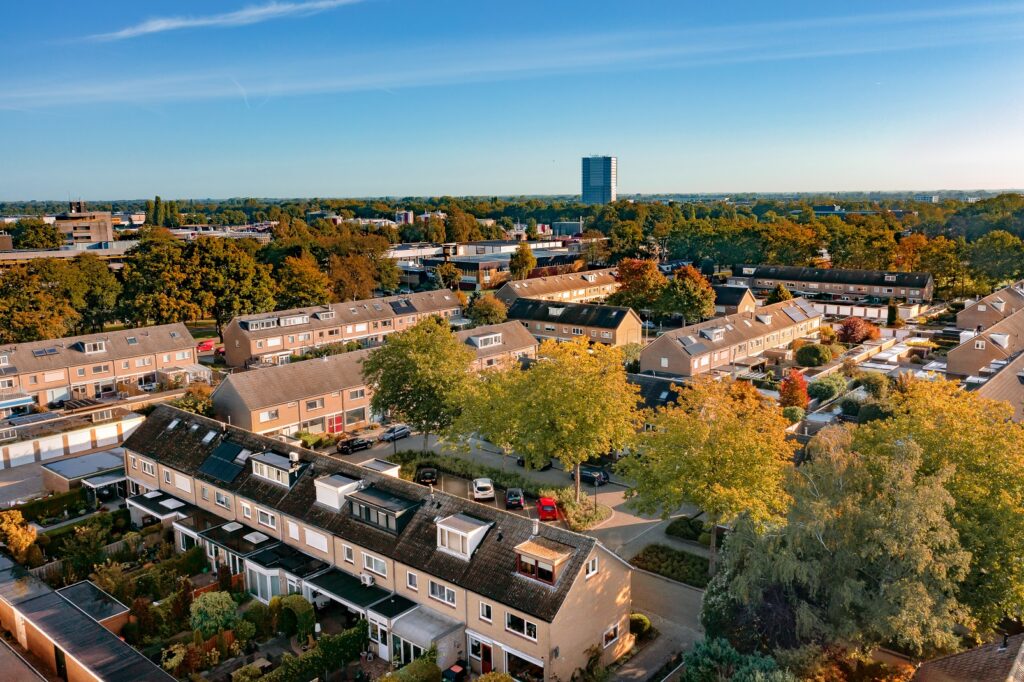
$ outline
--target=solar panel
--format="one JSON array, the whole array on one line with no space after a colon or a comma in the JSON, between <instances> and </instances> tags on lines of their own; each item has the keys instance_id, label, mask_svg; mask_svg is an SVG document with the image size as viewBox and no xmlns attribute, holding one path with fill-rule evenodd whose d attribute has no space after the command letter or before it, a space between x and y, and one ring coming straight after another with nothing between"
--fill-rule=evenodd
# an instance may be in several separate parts
<instances>
[{"instance_id":1,"label":"solar panel","mask_svg":"<svg viewBox=\"0 0 1024 682\"><path fill-rule=\"evenodd\" d=\"M46 350L44 349L37 349L32 351L33 356L36 357L42 357L46 355Z\"/></svg>"},{"instance_id":2,"label":"solar panel","mask_svg":"<svg viewBox=\"0 0 1024 682\"><path fill-rule=\"evenodd\" d=\"M62 415L55 412L49 412L45 413L35 413L11 418L6 421L13 426L20 426L48 421L60 418Z\"/></svg>"},{"instance_id":3,"label":"solar panel","mask_svg":"<svg viewBox=\"0 0 1024 682\"><path fill-rule=\"evenodd\" d=\"M242 457L243 447L235 443L222 441L199 467L199 471L228 484L233 481L243 469L243 465L246 458Z\"/></svg>"}]
</instances>

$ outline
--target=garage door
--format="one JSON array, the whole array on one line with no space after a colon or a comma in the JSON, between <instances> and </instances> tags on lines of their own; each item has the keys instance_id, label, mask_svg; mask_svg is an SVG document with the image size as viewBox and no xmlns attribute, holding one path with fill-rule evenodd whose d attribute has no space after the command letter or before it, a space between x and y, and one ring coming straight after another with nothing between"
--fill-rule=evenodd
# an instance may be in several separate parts
<instances>
[{"instance_id":1,"label":"garage door","mask_svg":"<svg viewBox=\"0 0 1024 682\"><path fill-rule=\"evenodd\" d=\"M110 424L96 427L96 443L97 447L102 447L118 444L118 424Z\"/></svg>"},{"instance_id":2,"label":"garage door","mask_svg":"<svg viewBox=\"0 0 1024 682\"><path fill-rule=\"evenodd\" d=\"M40 451L40 457L44 460L64 456L65 453L63 441L63 436L59 435L40 439L39 441Z\"/></svg>"}]
</instances>

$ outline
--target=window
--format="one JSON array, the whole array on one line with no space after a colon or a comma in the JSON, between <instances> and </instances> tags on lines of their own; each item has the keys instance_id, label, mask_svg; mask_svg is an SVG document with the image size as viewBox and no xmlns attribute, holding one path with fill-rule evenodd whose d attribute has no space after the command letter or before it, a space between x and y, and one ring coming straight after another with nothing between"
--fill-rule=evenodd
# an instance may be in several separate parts
<instances>
[{"instance_id":1,"label":"window","mask_svg":"<svg viewBox=\"0 0 1024 682\"><path fill-rule=\"evenodd\" d=\"M135 366L138 368L149 366L153 364L153 357L146 357L144 358L137 358L135 361Z\"/></svg>"},{"instance_id":2,"label":"window","mask_svg":"<svg viewBox=\"0 0 1024 682\"><path fill-rule=\"evenodd\" d=\"M481 642L475 638L469 635L469 654L472 659L479 660L481 657Z\"/></svg>"},{"instance_id":3,"label":"window","mask_svg":"<svg viewBox=\"0 0 1024 682\"><path fill-rule=\"evenodd\" d=\"M488 622L492 622L492 608L490 604L484 602L480 602L479 607L479 616L481 620Z\"/></svg>"},{"instance_id":4,"label":"window","mask_svg":"<svg viewBox=\"0 0 1024 682\"><path fill-rule=\"evenodd\" d=\"M215 491L215 504L224 508L230 510L230 505L228 497L223 493L219 491Z\"/></svg>"},{"instance_id":5,"label":"window","mask_svg":"<svg viewBox=\"0 0 1024 682\"><path fill-rule=\"evenodd\" d=\"M176 353L175 358L177 360L187 360L191 358L191 351L180 351Z\"/></svg>"},{"instance_id":6,"label":"window","mask_svg":"<svg viewBox=\"0 0 1024 682\"><path fill-rule=\"evenodd\" d=\"M209 497L208 493L208 489L206 486L202 486L201 489L201 497L204 501L208 501Z\"/></svg>"},{"instance_id":7,"label":"window","mask_svg":"<svg viewBox=\"0 0 1024 682\"><path fill-rule=\"evenodd\" d=\"M175 479L175 486L179 489L184 491L187 493L192 493L191 484L191 478L175 473L174 477Z\"/></svg>"},{"instance_id":8,"label":"window","mask_svg":"<svg viewBox=\"0 0 1024 682\"><path fill-rule=\"evenodd\" d=\"M618 640L618 624L614 624L605 631L603 635L603 646L606 648Z\"/></svg>"},{"instance_id":9,"label":"window","mask_svg":"<svg viewBox=\"0 0 1024 682\"><path fill-rule=\"evenodd\" d=\"M13 379L5 379L0 381L0 389L11 389L14 387L14 383Z\"/></svg>"},{"instance_id":10,"label":"window","mask_svg":"<svg viewBox=\"0 0 1024 682\"><path fill-rule=\"evenodd\" d=\"M554 569L552 564L547 562L541 561L524 555L520 555L518 560L519 570L520 573L550 584L554 584Z\"/></svg>"},{"instance_id":11,"label":"window","mask_svg":"<svg viewBox=\"0 0 1024 682\"><path fill-rule=\"evenodd\" d=\"M468 539L464 534L456 532L444 527L438 526L438 546L465 557L468 557Z\"/></svg>"},{"instance_id":12,"label":"window","mask_svg":"<svg viewBox=\"0 0 1024 682\"><path fill-rule=\"evenodd\" d=\"M288 533L290 538L297 540L299 539L299 529L297 524L289 520L287 523Z\"/></svg>"},{"instance_id":13,"label":"window","mask_svg":"<svg viewBox=\"0 0 1024 682\"><path fill-rule=\"evenodd\" d=\"M407 588L418 591L418 574L411 572L407 572Z\"/></svg>"},{"instance_id":14,"label":"window","mask_svg":"<svg viewBox=\"0 0 1024 682\"><path fill-rule=\"evenodd\" d=\"M354 555L352 547L345 545L343 547L343 553L344 561L348 563L354 563Z\"/></svg>"},{"instance_id":15,"label":"window","mask_svg":"<svg viewBox=\"0 0 1024 682\"><path fill-rule=\"evenodd\" d=\"M445 586L432 580L429 583L429 593L431 597L452 606L455 606L456 600L456 596L455 591Z\"/></svg>"},{"instance_id":16,"label":"window","mask_svg":"<svg viewBox=\"0 0 1024 682\"><path fill-rule=\"evenodd\" d=\"M668 358L666 357L661 357L660 360L660 365L663 369L668 367Z\"/></svg>"},{"instance_id":17,"label":"window","mask_svg":"<svg viewBox=\"0 0 1024 682\"><path fill-rule=\"evenodd\" d=\"M132 469L136 469L138 468L137 463L137 459L134 455L130 455L129 458L130 464Z\"/></svg>"},{"instance_id":18,"label":"window","mask_svg":"<svg viewBox=\"0 0 1024 682\"><path fill-rule=\"evenodd\" d=\"M92 367L92 373L104 373L110 371L110 364L102 364L98 365Z\"/></svg>"},{"instance_id":19,"label":"window","mask_svg":"<svg viewBox=\"0 0 1024 682\"><path fill-rule=\"evenodd\" d=\"M85 353L94 353L101 352L105 351L105 341L96 341L98 342L83 343Z\"/></svg>"},{"instance_id":20,"label":"window","mask_svg":"<svg viewBox=\"0 0 1024 682\"><path fill-rule=\"evenodd\" d=\"M130 362L126 360L121 363L122 370L123 369L127 370L130 366Z\"/></svg>"},{"instance_id":21,"label":"window","mask_svg":"<svg viewBox=\"0 0 1024 682\"><path fill-rule=\"evenodd\" d=\"M526 620L523 618L510 612L506 612L506 621L505 626L506 630L527 638L536 641L537 637L537 628L536 624Z\"/></svg>"},{"instance_id":22,"label":"window","mask_svg":"<svg viewBox=\"0 0 1024 682\"><path fill-rule=\"evenodd\" d=\"M252 515L251 508L249 504L242 502L241 507L244 518L251 519Z\"/></svg>"},{"instance_id":23,"label":"window","mask_svg":"<svg viewBox=\"0 0 1024 682\"><path fill-rule=\"evenodd\" d=\"M588 578L594 575L598 572L599 568L599 561L598 557L594 556L587 562L585 576Z\"/></svg>"},{"instance_id":24,"label":"window","mask_svg":"<svg viewBox=\"0 0 1024 682\"><path fill-rule=\"evenodd\" d=\"M350 400L361 399L365 397L365 389L361 388L360 389L350 390L348 396Z\"/></svg>"},{"instance_id":25,"label":"window","mask_svg":"<svg viewBox=\"0 0 1024 682\"><path fill-rule=\"evenodd\" d=\"M279 418L279 409L272 409L260 413L259 420L261 423L276 420Z\"/></svg>"},{"instance_id":26,"label":"window","mask_svg":"<svg viewBox=\"0 0 1024 682\"><path fill-rule=\"evenodd\" d=\"M7 366L9 363L9 359L7 355L0 355L0 366Z\"/></svg>"},{"instance_id":27,"label":"window","mask_svg":"<svg viewBox=\"0 0 1024 682\"><path fill-rule=\"evenodd\" d=\"M273 529L276 529L276 517L264 510L257 508L257 517L258 523Z\"/></svg>"},{"instance_id":28,"label":"window","mask_svg":"<svg viewBox=\"0 0 1024 682\"><path fill-rule=\"evenodd\" d=\"M577 336L583 335L583 331L581 328L577 327L572 327L572 335Z\"/></svg>"},{"instance_id":29,"label":"window","mask_svg":"<svg viewBox=\"0 0 1024 682\"><path fill-rule=\"evenodd\" d=\"M369 554L363 553L363 565L365 569L386 578L387 576L386 565L384 561L378 557L373 556Z\"/></svg>"},{"instance_id":30,"label":"window","mask_svg":"<svg viewBox=\"0 0 1024 682\"><path fill-rule=\"evenodd\" d=\"M975 349L980 350L984 350L986 346L986 344L984 340L977 340L974 345Z\"/></svg>"},{"instance_id":31,"label":"window","mask_svg":"<svg viewBox=\"0 0 1024 682\"><path fill-rule=\"evenodd\" d=\"M366 421L366 408L356 408L345 412L345 425L352 425Z\"/></svg>"},{"instance_id":32,"label":"window","mask_svg":"<svg viewBox=\"0 0 1024 682\"><path fill-rule=\"evenodd\" d=\"M156 473L154 465L148 461L142 460L141 462L141 466L143 473L154 477Z\"/></svg>"},{"instance_id":33,"label":"window","mask_svg":"<svg viewBox=\"0 0 1024 682\"><path fill-rule=\"evenodd\" d=\"M318 532L312 531L307 528L305 531L306 537L306 544L309 546L322 552L327 552L328 546L328 541L326 536Z\"/></svg>"},{"instance_id":34,"label":"window","mask_svg":"<svg viewBox=\"0 0 1024 682\"><path fill-rule=\"evenodd\" d=\"M84 368L77 368L76 372L77 376L82 377L84 377L86 373Z\"/></svg>"},{"instance_id":35,"label":"window","mask_svg":"<svg viewBox=\"0 0 1024 682\"><path fill-rule=\"evenodd\" d=\"M164 482L168 484L172 483L171 482L171 475L170 471L166 470L164 472Z\"/></svg>"},{"instance_id":36,"label":"window","mask_svg":"<svg viewBox=\"0 0 1024 682\"><path fill-rule=\"evenodd\" d=\"M324 407L324 398L319 398L314 400L307 400L305 406L307 411L313 411L321 409Z\"/></svg>"}]
</instances>

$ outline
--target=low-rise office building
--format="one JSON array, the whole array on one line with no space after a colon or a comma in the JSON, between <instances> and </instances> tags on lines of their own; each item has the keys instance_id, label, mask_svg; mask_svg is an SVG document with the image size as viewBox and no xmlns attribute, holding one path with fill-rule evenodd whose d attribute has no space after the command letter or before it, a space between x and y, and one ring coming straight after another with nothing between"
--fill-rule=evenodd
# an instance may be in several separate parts
<instances>
[{"instance_id":1,"label":"low-rise office building","mask_svg":"<svg viewBox=\"0 0 1024 682\"><path fill-rule=\"evenodd\" d=\"M946 373L953 378L962 378L988 376L996 372L1000 366L1024 350L1024 309L999 321L978 333L963 332L966 339L956 347L948 351L946 358Z\"/></svg>"},{"instance_id":2,"label":"low-rise office building","mask_svg":"<svg viewBox=\"0 0 1024 682\"><path fill-rule=\"evenodd\" d=\"M496 251L478 255L474 254L423 258L423 267L426 274L433 279L437 266L451 262L461 273L459 289L474 291L495 288L511 278L510 260L515 251ZM535 269L528 274L535 276L559 274L577 269L580 263L580 255L566 250L533 250L536 261Z\"/></svg>"},{"instance_id":3,"label":"low-rise office building","mask_svg":"<svg viewBox=\"0 0 1024 682\"><path fill-rule=\"evenodd\" d=\"M602 301L618 289L620 285L615 276L615 268L607 268L598 270L576 272L507 282L495 293L496 297L507 305L511 305L517 298L528 298L541 300L580 303Z\"/></svg>"},{"instance_id":4,"label":"low-rise office building","mask_svg":"<svg viewBox=\"0 0 1024 682\"><path fill-rule=\"evenodd\" d=\"M287 363L292 355L299 355L317 347L354 341L366 346L379 345L386 335L409 328L426 317L435 315L454 320L461 319L462 305L457 295L447 289L398 296L345 302L236 317L224 328L225 361L233 367Z\"/></svg>"},{"instance_id":5,"label":"low-rise office building","mask_svg":"<svg viewBox=\"0 0 1024 682\"><path fill-rule=\"evenodd\" d=\"M713 372L731 374L745 372L766 362L762 355L767 351L788 347L795 340L817 336L822 316L809 302L800 297L791 300L765 306L756 311L725 316L667 332L643 349L640 356L640 372L661 376L689 377Z\"/></svg>"},{"instance_id":6,"label":"low-rise office building","mask_svg":"<svg viewBox=\"0 0 1024 682\"><path fill-rule=\"evenodd\" d=\"M96 244L110 244L116 240L114 233L114 222L110 212L104 211L88 211L83 201L70 202L68 212L56 216L55 225L64 236L67 244L76 247L85 247Z\"/></svg>"},{"instance_id":7,"label":"low-rise office building","mask_svg":"<svg viewBox=\"0 0 1024 682\"><path fill-rule=\"evenodd\" d=\"M618 346L634 343L642 343L643 337L642 321L632 308L604 305L577 303L565 303L519 298L508 309L508 319L519 321L539 341L548 340L565 341L584 338L594 343Z\"/></svg>"},{"instance_id":8,"label":"low-rise office building","mask_svg":"<svg viewBox=\"0 0 1024 682\"><path fill-rule=\"evenodd\" d=\"M538 344L535 338L519 323L512 320L503 323L478 327L457 332L457 337L474 351L475 355L471 368L477 371L492 368L505 367L518 362L523 358L535 358Z\"/></svg>"},{"instance_id":9,"label":"low-rise office building","mask_svg":"<svg viewBox=\"0 0 1024 682\"><path fill-rule=\"evenodd\" d=\"M855 301L870 299L887 300L892 298L915 302L931 301L934 293L934 282L931 274L922 272L897 272L845 269L831 269L769 265L736 265L726 283L732 285L747 286L759 295L766 295L781 283L795 295L824 299Z\"/></svg>"},{"instance_id":10,"label":"low-rise office building","mask_svg":"<svg viewBox=\"0 0 1024 682\"><path fill-rule=\"evenodd\" d=\"M1024 279L971 303L967 304L956 316L956 325L958 329L976 331L982 331L1015 314L1024 308Z\"/></svg>"},{"instance_id":11,"label":"low-rise office building","mask_svg":"<svg viewBox=\"0 0 1024 682\"><path fill-rule=\"evenodd\" d=\"M129 507L145 518L150 509L173 527L177 548L201 545L211 560L243 575L247 589L260 601L295 591L325 608L367 619L372 653L403 665L435 646L442 670L463 658L474 672L503 671L524 682L570 679L596 649L603 665L618 658L633 646L629 628L631 568L595 539L312 452L167 406L159 406L126 444L126 468L139 495L128 500Z\"/></svg>"},{"instance_id":12,"label":"low-rise office building","mask_svg":"<svg viewBox=\"0 0 1024 682\"><path fill-rule=\"evenodd\" d=\"M715 315L728 315L753 312L757 307L757 300L749 288L745 286L725 285L714 285L713 289L715 293Z\"/></svg>"},{"instance_id":13,"label":"low-rise office building","mask_svg":"<svg viewBox=\"0 0 1024 682\"><path fill-rule=\"evenodd\" d=\"M120 394L134 395L175 379L209 381L211 371L198 363L195 352L195 341L183 323L170 324L32 342L0 345L0 410L39 406L57 406L68 400L116 397Z\"/></svg>"}]
</instances>

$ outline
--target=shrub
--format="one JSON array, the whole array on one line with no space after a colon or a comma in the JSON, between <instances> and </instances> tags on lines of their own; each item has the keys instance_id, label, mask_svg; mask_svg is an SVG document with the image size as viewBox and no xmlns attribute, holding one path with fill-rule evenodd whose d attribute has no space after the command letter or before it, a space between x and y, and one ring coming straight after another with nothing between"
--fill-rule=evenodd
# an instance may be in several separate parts
<instances>
[{"instance_id":1,"label":"shrub","mask_svg":"<svg viewBox=\"0 0 1024 682\"><path fill-rule=\"evenodd\" d=\"M435 662L431 661L428 657L425 656L414 660L398 670L394 676L401 682L441 682L441 671Z\"/></svg>"},{"instance_id":2,"label":"shrub","mask_svg":"<svg viewBox=\"0 0 1024 682\"><path fill-rule=\"evenodd\" d=\"M847 386L847 381L840 373L833 373L811 382L808 387L808 393L810 397L822 401L830 400L845 390Z\"/></svg>"},{"instance_id":3,"label":"shrub","mask_svg":"<svg viewBox=\"0 0 1024 682\"><path fill-rule=\"evenodd\" d=\"M273 625L270 608L261 602L254 602L244 614L243 618L254 626L256 634L261 639L265 638L272 634L273 629Z\"/></svg>"},{"instance_id":4,"label":"shrub","mask_svg":"<svg viewBox=\"0 0 1024 682\"><path fill-rule=\"evenodd\" d=\"M823 344L831 345L833 343L837 340L837 334L834 328L830 326L824 326L819 328L819 336Z\"/></svg>"},{"instance_id":5,"label":"shrub","mask_svg":"<svg viewBox=\"0 0 1024 682\"><path fill-rule=\"evenodd\" d=\"M795 407L803 409L807 407L809 400L806 381L801 373L795 369L790 369L788 374L781 384L779 389L780 397L780 404L784 407Z\"/></svg>"},{"instance_id":6,"label":"shrub","mask_svg":"<svg viewBox=\"0 0 1024 682\"><path fill-rule=\"evenodd\" d=\"M857 414L857 418L858 422L863 423L885 418L889 415L878 402L865 402L860 408Z\"/></svg>"},{"instance_id":7,"label":"shrub","mask_svg":"<svg viewBox=\"0 0 1024 682\"><path fill-rule=\"evenodd\" d=\"M645 615L641 613L632 613L630 616L630 633L641 639L645 638L650 634L652 626L650 619Z\"/></svg>"},{"instance_id":8,"label":"shrub","mask_svg":"<svg viewBox=\"0 0 1024 682\"><path fill-rule=\"evenodd\" d=\"M71 515L75 514L85 506L85 489L81 487L65 493L59 493L27 502L13 508L21 512L25 520L38 522L42 518L62 517L66 511Z\"/></svg>"},{"instance_id":9,"label":"shrub","mask_svg":"<svg viewBox=\"0 0 1024 682\"><path fill-rule=\"evenodd\" d=\"M681 516L670 523L667 527L665 532L669 535L687 540L696 541L703 531L703 522L699 519L686 516Z\"/></svg>"},{"instance_id":10,"label":"shrub","mask_svg":"<svg viewBox=\"0 0 1024 682\"><path fill-rule=\"evenodd\" d=\"M839 404L842 414L846 416L853 417L857 416L861 408L862 402L856 398L852 397L846 397L841 400Z\"/></svg>"},{"instance_id":11,"label":"shrub","mask_svg":"<svg viewBox=\"0 0 1024 682\"><path fill-rule=\"evenodd\" d=\"M708 559L701 557L658 544L646 546L631 562L638 567L678 581L702 588L706 587L709 579L708 572Z\"/></svg>"},{"instance_id":12,"label":"shrub","mask_svg":"<svg viewBox=\"0 0 1024 682\"><path fill-rule=\"evenodd\" d=\"M849 317L842 322L838 331L838 339L844 343L859 344L865 341L878 339L880 336L880 331L878 327L865 319L857 317Z\"/></svg>"},{"instance_id":13,"label":"shrub","mask_svg":"<svg viewBox=\"0 0 1024 682\"><path fill-rule=\"evenodd\" d=\"M596 507L588 498L584 498L577 502L575 496L575 490L571 487L562 487L564 488L539 490L539 497L551 497L555 499L562 517L570 529L579 532L586 530L605 519L606 508Z\"/></svg>"},{"instance_id":14,"label":"shrub","mask_svg":"<svg viewBox=\"0 0 1024 682\"><path fill-rule=\"evenodd\" d=\"M190 623L192 628L206 637L210 637L224 630L232 627L236 619L236 606L230 595L224 592L215 591L201 594L192 603L190 609Z\"/></svg>"},{"instance_id":15,"label":"shrub","mask_svg":"<svg viewBox=\"0 0 1024 682\"><path fill-rule=\"evenodd\" d=\"M475 682L514 682L514 679L507 673L493 671L477 677Z\"/></svg>"},{"instance_id":16,"label":"shrub","mask_svg":"<svg viewBox=\"0 0 1024 682\"><path fill-rule=\"evenodd\" d=\"M805 415L805 411L803 408L795 406L786 406L782 411L784 417L792 424L796 423L802 420Z\"/></svg>"},{"instance_id":17,"label":"shrub","mask_svg":"<svg viewBox=\"0 0 1024 682\"><path fill-rule=\"evenodd\" d=\"M826 364L832 360L832 353L830 347L820 344L814 344L801 347L796 353L795 357L797 361L801 366L808 367L816 367Z\"/></svg>"},{"instance_id":18,"label":"shrub","mask_svg":"<svg viewBox=\"0 0 1024 682\"><path fill-rule=\"evenodd\" d=\"M876 399L883 399L887 396L889 388L889 379L884 375L872 372L866 372L860 378L860 383L865 389L870 396Z\"/></svg>"}]
</instances>

